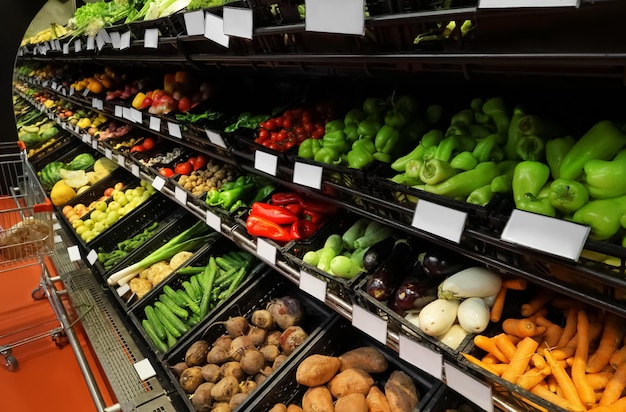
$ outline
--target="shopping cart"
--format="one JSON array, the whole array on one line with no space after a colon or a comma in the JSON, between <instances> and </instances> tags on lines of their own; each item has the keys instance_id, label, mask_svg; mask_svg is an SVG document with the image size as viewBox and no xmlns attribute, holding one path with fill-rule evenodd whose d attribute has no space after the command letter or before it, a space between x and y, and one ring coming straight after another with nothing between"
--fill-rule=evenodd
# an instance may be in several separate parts
<instances>
[{"instance_id":1,"label":"shopping cart","mask_svg":"<svg viewBox=\"0 0 626 412\"><path fill-rule=\"evenodd\" d=\"M0 143L0 273L19 271L29 266L38 266L42 272L38 287L31 292L32 299L40 300L47 296L57 320L61 317L58 307L51 300L51 287L47 270L46 259L54 250L53 213L52 205L41 185L32 166L28 161L26 151L14 143ZM0 355L5 356L5 367L11 371L17 370L18 364L10 349L50 335L59 347L65 336L63 325L59 321L59 326L42 333L34 332L33 336L19 339L9 344L0 344ZM42 323L25 327L1 336L0 339L41 329Z\"/></svg>"}]
</instances>

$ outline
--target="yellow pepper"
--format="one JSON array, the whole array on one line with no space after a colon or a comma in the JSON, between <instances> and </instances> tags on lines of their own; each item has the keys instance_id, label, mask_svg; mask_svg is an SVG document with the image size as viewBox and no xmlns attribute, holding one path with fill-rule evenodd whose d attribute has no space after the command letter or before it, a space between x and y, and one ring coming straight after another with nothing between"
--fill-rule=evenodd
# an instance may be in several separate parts
<instances>
[{"instance_id":1,"label":"yellow pepper","mask_svg":"<svg viewBox=\"0 0 626 412\"><path fill-rule=\"evenodd\" d=\"M140 109L144 99L146 98L146 96L143 92L139 92L134 98L131 105L132 105L132 107L138 110Z\"/></svg>"}]
</instances>

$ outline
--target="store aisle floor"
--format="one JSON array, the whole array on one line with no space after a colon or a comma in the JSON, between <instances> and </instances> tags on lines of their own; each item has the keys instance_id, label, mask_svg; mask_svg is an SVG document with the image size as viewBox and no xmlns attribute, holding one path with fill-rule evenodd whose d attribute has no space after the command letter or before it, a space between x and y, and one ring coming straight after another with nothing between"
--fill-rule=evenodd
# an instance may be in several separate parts
<instances>
[{"instance_id":1,"label":"store aisle floor","mask_svg":"<svg viewBox=\"0 0 626 412\"><path fill-rule=\"evenodd\" d=\"M32 291L37 288L40 276L40 265L30 265L21 269L7 271L7 268L0 265L0 345L10 345L12 354L18 360L18 370L10 371L3 366L5 362L4 356L0 356L0 411L23 412L45 411L50 412L71 411L88 412L97 410L88 389L71 346L67 343L59 349L48 332L60 326L47 299L36 301L31 297ZM75 325L74 330L78 335L89 362L96 375L99 388L104 391L103 397L107 406L112 404L111 396L106 391L106 387L79 325ZM49 335L15 347L15 343L40 334Z\"/></svg>"}]
</instances>

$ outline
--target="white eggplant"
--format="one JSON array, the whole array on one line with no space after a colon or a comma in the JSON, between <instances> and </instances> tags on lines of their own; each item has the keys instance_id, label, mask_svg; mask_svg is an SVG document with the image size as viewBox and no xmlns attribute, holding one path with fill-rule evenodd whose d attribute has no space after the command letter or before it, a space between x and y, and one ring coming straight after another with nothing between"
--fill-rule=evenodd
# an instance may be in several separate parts
<instances>
[{"instance_id":1,"label":"white eggplant","mask_svg":"<svg viewBox=\"0 0 626 412\"><path fill-rule=\"evenodd\" d=\"M448 346L453 350L458 348L468 334L459 324L453 324L444 334L437 336L437 339Z\"/></svg>"},{"instance_id":2,"label":"white eggplant","mask_svg":"<svg viewBox=\"0 0 626 412\"><path fill-rule=\"evenodd\" d=\"M490 309L482 298L477 297L473 297L464 300L460 303L457 314L458 322L463 329L469 333L479 333L484 331L488 326L490 319Z\"/></svg>"},{"instance_id":3,"label":"white eggplant","mask_svg":"<svg viewBox=\"0 0 626 412\"><path fill-rule=\"evenodd\" d=\"M460 300L448 299L437 299L424 307L420 312L418 320L420 329L426 334L430 336L438 336L444 333L455 323Z\"/></svg>"},{"instance_id":4,"label":"white eggplant","mask_svg":"<svg viewBox=\"0 0 626 412\"><path fill-rule=\"evenodd\" d=\"M493 295L485 297L482 298L489 308L492 308L495 301L495 299L497 295Z\"/></svg>"},{"instance_id":5,"label":"white eggplant","mask_svg":"<svg viewBox=\"0 0 626 412\"><path fill-rule=\"evenodd\" d=\"M474 297L487 297L497 294L501 287L502 283L500 275L483 267L472 267L460 271L444 280L439 286L438 291L438 297L442 299L460 299Z\"/></svg>"}]
</instances>

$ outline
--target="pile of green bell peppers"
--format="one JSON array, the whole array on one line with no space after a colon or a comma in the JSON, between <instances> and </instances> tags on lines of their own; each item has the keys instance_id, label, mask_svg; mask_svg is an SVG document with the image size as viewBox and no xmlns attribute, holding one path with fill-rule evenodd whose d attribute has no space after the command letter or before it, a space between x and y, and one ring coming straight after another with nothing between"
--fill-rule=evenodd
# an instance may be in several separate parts
<instances>
[{"instance_id":1,"label":"pile of green bell peppers","mask_svg":"<svg viewBox=\"0 0 626 412\"><path fill-rule=\"evenodd\" d=\"M225 210L230 213L242 207L246 207L257 201L261 201L269 196L276 189L276 184L268 179L254 175L242 175L234 181L225 183L218 189L213 189L207 192L205 200L207 205Z\"/></svg>"}]
</instances>

